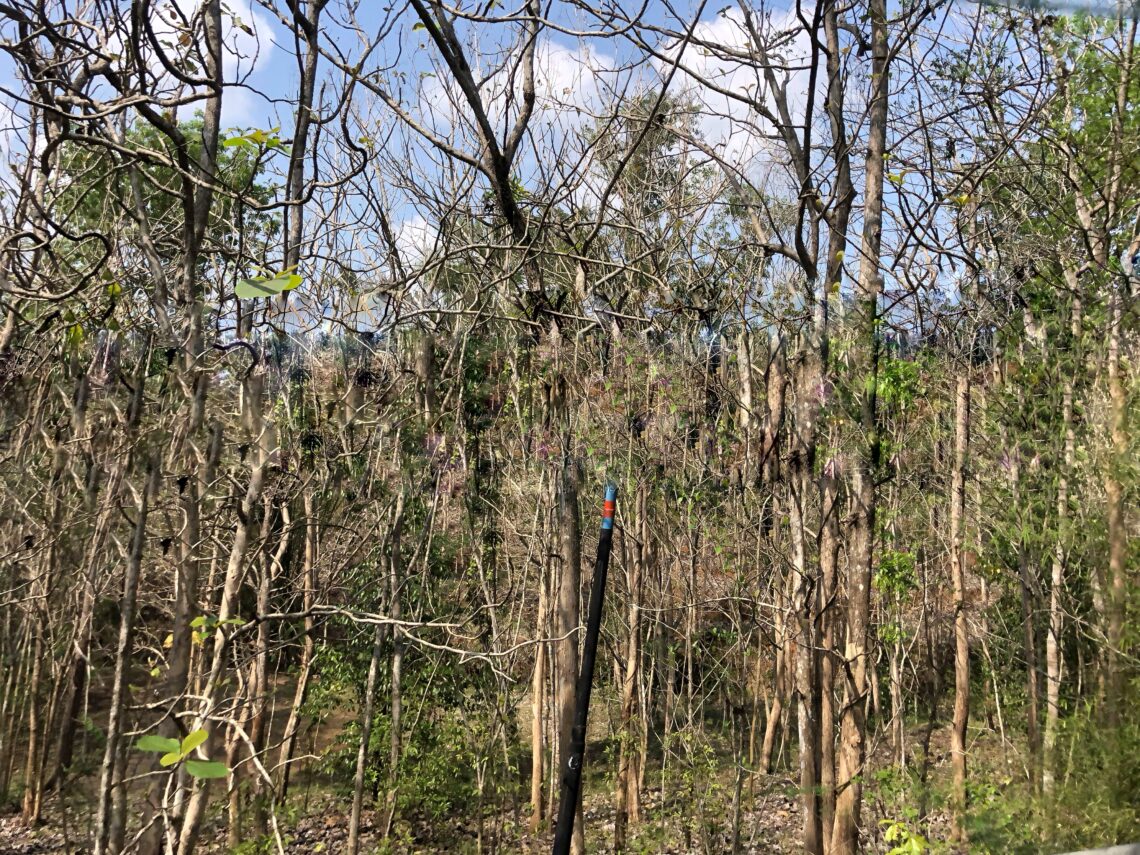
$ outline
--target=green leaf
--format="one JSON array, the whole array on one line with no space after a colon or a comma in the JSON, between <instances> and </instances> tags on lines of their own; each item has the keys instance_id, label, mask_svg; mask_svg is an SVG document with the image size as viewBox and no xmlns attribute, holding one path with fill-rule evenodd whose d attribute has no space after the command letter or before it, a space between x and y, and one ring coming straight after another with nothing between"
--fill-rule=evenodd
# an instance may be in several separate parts
<instances>
[{"instance_id":1,"label":"green leaf","mask_svg":"<svg viewBox=\"0 0 1140 855\"><path fill-rule=\"evenodd\" d=\"M181 751L183 755L188 755L208 739L208 733L203 729L199 729L190 733L182 740L181 747Z\"/></svg>"},{"instance_id":2,"label":"green leaf","mask_svg":"<svg viewBox=\"0 0 1140 855\"><path fill-rule=\"evenodd\" d=\"M243 136L238 136L236 137L229 138L223 141L223 146L228 147L247 146L252 144L250 140Z\"/></svg>"},{"instance_id":3,"label":"green leaf","mask_svg":"<svg viewBox=\"0 0 1140 855\"><path fill-rule=\"evenodd\" d=\"M418 22L413 25L412 30L415 31L425 30L427 28L423 22Z\"/></svg>"},{"instance_id":4,"label":"green leaf","mask_svg":"<svg viewBox=\"0 0 1140 855\"><path fill-rule=\"evenodd\" d=\"M205 615L201 615L190 621L189 626L192 628L197 628L204 627L207 622L207 618Z\"/></svg>"},{"instance_id":5,"label":"green leaf","mask_svg":"<svg viewBox=\"0 0 1140 855\"><path fill-rule=\"evenodd\" d=\"M192 777L202 779L214 779L223 778L227 776L229 772L228 768L223 763L216 761L204 761L191 759L186 762L185 766L187 771Z\"/></svg>"},{"instance_id":6,"label":"green leaf","mask_svg":"<svg viewBox=\"0 0 1140 855\"><path fill-rule=\"evenodd\" d=\"M304 281L300 275L285 271L271 276L239 280L235 288L235 294L241 299L256 299L262 297L272 296L297 287Z\"/></svg>"},{"instance_id":7,"label":"green leaf","mask_svg":"<svg viewBox=\"0 0 1140 855\"><path fill-rule=\"evenodd\" d=\"M172 738L166 738L152 734L148 734L139 739L135 747L139 750L150 752L166 753L179 751L180 747L180 741Z\"/></svg>"},{"instance_id":8,"label":"green leaf","mask_svg":"<svg viewBox=\"0 0 1140 855\"><path fill-rule=\"evenodd\" d=\"M178 763L182 760L184 755L180 752L176 750L168 753L162 756L159 761L161 766L166 767L174 765Z\"/></svg>"},{"instance_id":9,"label":"green leaf","mask_svg":"<svg viewBox=\"0 0 1140 855\"><path fill-rule=\"evenodd\" d=\"M235 286L235 295L240 299L255 299L278 295L283 287L272 287L277 284L277 280L268 280L240 279Z\"/></svg>"},{"instance_id":10,"label":"green leaf","mask_svg":"<svg viewBox=\"0 0 1140 855\"><path fill-rule=\"evenodd\" d=\"M277 292L291 290L297 287L303 282L303 278L296 274L282 274L269 281L264 283L265 287L275 288Z\"/></svg>"}]
</instances>

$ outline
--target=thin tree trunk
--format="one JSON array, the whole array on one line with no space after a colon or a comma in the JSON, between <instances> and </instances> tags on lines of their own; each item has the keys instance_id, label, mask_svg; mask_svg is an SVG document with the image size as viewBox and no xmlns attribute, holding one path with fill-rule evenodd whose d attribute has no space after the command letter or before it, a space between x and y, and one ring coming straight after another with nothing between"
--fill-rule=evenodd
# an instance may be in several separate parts
<instances>
[{"instance_id":1,"label":"thin tree trunk","mask_svg":"<svg viewBox=\"0 0 1140 855\"><path fill-rule=\"evenodd\" d=\"M763 634L758 632L756 645L751 692L751 709L749 719L749 739L747 759L749 766L755 770L759 757L760 741L762 737L760 733L761 724L764 718L762 710L766 713L767 701L767 692L764 680Z\"/></svg>"},{"instance_id":2,"label":"thin tree trunk","mask_svg":"<svg viewBox=\"0 0 1140 855\"><path fill-rule=\"evenodd\" d=\"M0 705L0 756L5 758L0 764L0 802L6 803L17 753L14 747L23 713L24 702L27 696L27 674L31 666L31 657L27 655L17 655L17 651L25 651L29 649L27 641L31 631L30 622L21 621L21 631L19 639L12 647L5 665L10 669L3 701Z\"/></svg>"},{"instance_id":3,"label":"thin tree trunk","mask_svg":"<svg viewBox=\"0 0 1140 855\"><path fill-rule=\"evenodd\" d=\"M388 777L382 838L388 839L395 819L402 738L402 664L406 646L403 629L397 624L392 627L393 647L390 678L390 732ZM389 572L389 613L393 620L399 621L402 615L401 600L401 589L404 573L402 547L402 531L404 512L404 494L398 497L390 539Z\"/></svg>"},{"instance_id":4,"label":"thin tree trunk","mask_svg":"<svg viewBox=\"0 0 1140 855\"><path fill-rule=\"evenodd\" d=\"M1108 578L1110 587L1107 640L1109 668L1107 691L1107 721L1112 725L1118 724L1127 705L1125 693L1129 657L1125 645L1125 621L1129 582L1127 574L1128 533L1125 523L1124 490L1120 477L1129 460L1129 440L1126 425L1127 401L1121 362L1121 346L1124 291L1127 286L1121 282L1115 282L1112 287L1107 367L1110 408L1111 448L1110 463L1105 474L1105 487L1108 542Z\"/></svg>"},{"instance_id":5,"label":"thin tree trunk","mask_svg":"<svg viewBox=\"0 0 1140 855\"><path fill-rule=\"evenodd\" d=\"M567 459L563 467L559 492L559 523L561 543L561 561L559 591L555 609L557 707L559 726L559 770L570 753L575 713L575 696L578 673L578 632L580 617L580 585L581 579L579 503L575 464ZM571 851L576 855L584 853L584 838L579 804L579 815L575 823Z\"/></svg>"},{"instance_id":6,"label":"thin tree trunk","mask_svg":"<svg viewBox=\"0 0 1140 855\"><path fill-rule=\"evenodd\" d=\"M891 686L891 712L892 716L891 731L892 750L901 769L905 769L906 764L905 713L905 701L903 694L902 675L904 648L901 640L896 640L892 645L889 665Z\"/></svg>"},{"instance_id":7,"label":"thin tree trunk","mask_svg":"<svg viewBox=\"0 0 1140 855\"><path fill-rule=\"evenodd\" d=\"M30 683L22 813L23 821L30 826L38 825L41 819L49 734L58 699L55 686L45 705L41 700L41 688L44 678L44 658L50 649L51 639L45 640L45 633L51 626L46 609L52 585L60 578L60 554L62 547L59 537L51 537L40 571L32 583L33 607L32 671ZM58 436L52 443L52 460L49 494L50 515L46 521L49 532L59 532L63 527L63 483L70 459L69 448L71 443ZM69 434L72 439L83 437L89 386L86 373L79 378L74 398Z\"/></svg>"},{"instance_id":8,"label":"thin tree trunk","mask_svg":"<svg viewBox=\"0 0 1140 855\"><path fill-rule=\"evenodd\" d=\"M28 722L25 749L24 790L22 804L22 818L27 825L34 826L39 823L42 803L42 784L39 773L40 765L40 746L42 722L42 707L40 700L44 652L43 637L43 617L34 617L33 641L30 654L32 665L28 693L30 700L28 708Z\"/></svg>"},{"instance_id":9,"label":"thin tree trunk","mask_svg":"<svg viewBox=\"0 0 1140 855\"><path fill-rule=\"evenodd\" d=\"M532 680L531 703L531 812L529 826L532 833L538 833L543 819L544 799L543 795L545 768L545 739L544 714L548 643L544 640L548 635L549 585L550 565L544 554L539 571L540 575L535 634L535 662ZM544 536L541 541L545 553L550 551L546 548L546 540Z\"/></svg>"},{"instance_id":10,"label":"thin tree trunk","mask_svg":"<svg viewBox=\"0 0 1140 855\"><path fill-rule=\"evenodd\" d=\"M836 626L836 612L833 601L837 590L839 549L839 516L837 464L833 459L826 464L820 477L821 507L821 522L819 540L822 588L819 615L821 625L820 686L820 797L821 829L825 846L829 843L827 832L833 825L836 795L835 786L835 662L834 657Z\"/></svg>"},{"instance_id":11,"label":"thin tree trunk","mask_svg":"<svg viewBox=\"0 0 1140 855\"><path fill-rule=\"evenodd\" d=\"M257 630L254 665L256 691L252 696L251 721L248 734L250 745L251 759L266 756L271 713L274 702L269 672L269 623L260 620ZM275 551L270 557L259 581L257 611L260 616L270 612L270 597L273 585L281 571L282 561L288 549L292 535L290 515L287 502L283 502L280 509L281 531L280 540ZM268 820L267 809L271 794L266 792L266 780L250 763L253 772L252 785L254 836L264 838L268 832ZM267 501L266 516L268 521L270 508Z\"/></svg>"},{"instance_id":12,"label":"thin tree trunk","mask_svg":"<svg viewBox=\"0 0 1140 855\"><path fill-rule=\"evenodd\" d=\"M1026 715L1028 747L1030 756L1030 782L1035 790L1040 784L1040 757L1041 753L1038 673L1036 619L1028 548L1023 542L1019 547L1020 600L1023 620L1022 653L1026 671Z\"/></svg>"},{"instance_id":13,"label":"thin tree trunk","mask_svg":"<svg viewBox=\"0 0 1140 855\"><path fill-rule=\"evenodd\" d=\"M209 669L201 693L201 705L194 727L204 727L214 712L229 646L229 630L226 622L234 616L246 568L246 554L257 517L269 455L265 444L266 426L261 423L264 373L256 370L247 381L248 412L253 420L251 434L260 439L234 531L234 538L229 551L218 618L218 626L214 633ZM204 817L209 790L209 781L196 781L187 802L178 837L177 855L192 855ZM213 727L203 748L207 755L212 755L219 745L219 728Z\"/></svg>"},{"instance_id":14,"label":"thin tree trunk","mask_svg":"<svg viewBox=\"0 0 1140 855\"><path fill-rule=\"evenodd\" d=\"M353 788L353 796L348 833L347 847L348 855L356 855L359 851L359 832L367 767L374 715L376 690L385 637L389 630L390 624L378 624L375 629L361 715L361 734L358 748ZM392 597L391 574L395 551L399 545L398 530L402 527L405 497L402 491L397 497L388 534L389 587L387 596ZM388 608L390 614L393 606L390 602Z\"/></svg>"},{"instance_id":15,"label":"thin tree trunk","mask_svg":"<svg viewBox=\"0 0 1140 855\"><path fill-rule=\"evenodd\" d=\"M799 776L803 845L804 851L810 855L822 855L823 846L820 804L820 782L819 669L815 618L819 593L816 589L817 580L808 568L803 520L803 504L806 499L806 477L797 477L792 487L800 494L792 497L793 517L792 525L793 559L797 577L793 602L794 606L790 620L796 629L792 662L798 731ZM791 471L804 475L802 467L797 464Z\"/></svg>"},{"instance_id":16,"label":"thin tree trunk","mask_svg":"<svg viewBox=\"0 0 1140 855\"><path fill-rule=\"evenodd\" d=\"M868 117L865 191L858 288L860 371L856 380L862 387L861 418L865 447L855 470L854 485L855 511L847 578L847 645L845 653L845 689L840 728L840 743L836 784L838 788L831 851L836 855L854 855L858 852L866 737L863 703L867 690L870 595L875 533L876 497L875 477L879 462L879 447L875 392L878 362L878 304L882 281L879 266L882 235L882 219L889 85L889 54L886 0L870 0L868 10L870 20L872 61L871 88Z\"/></svg>"},{"instance_id":17,"label":"thin tree trunk","mask_svg":"<svg viewBox=\"0 0 1140 855\"><path fill-rule=\"evenodd\" d=\"M81 723L81 711L87 694L96 596L96 580L106 536L111 524L112 512L118 497L125 464L121 463L114 466L102 493L86 555L86 573L78 635L80 640L72 665L72 687L68 713L61 728L55 777L61 786L64 777L70 768L73 760L75 735ZM0 786L0 801L4 794Z\"/></svg>"},{"instance_id":18,"label":"thin tree trunk","mask_svg":"<svg viewBox=\"0 0 1140 855\"><path fill-rule=\"evenodd\" d=\"M628 535L622 539L627 546L626 566L628 570L627 583L629 602L629 629L621 690L621 708L619 724L619 750L618 769L615 784L617 803L615 822L615 851L621 852L625 848L627 824L640 822L639 768L644 759L639 756L639 744L635 744L634 719L638 714L637 705L641 666L641 591L649 533L646 517L646 488L643 482L639 487L632 529L636 532L636 541L631 544Z\"/></svg>"},{"instance_id":19,"label":"thin tree trunk","mask_svg":"<svg viewBox=\"0 0 1140 855\"><path fill-rule=\"evenodd\" d=\"M545 642L541 642L536 645L536 661L532 680L531 711L532 717L531 740L531 812L529 827L532 833L537 833L541 827L544 813L544 798L543 793L546 767L545 762L544 726L543 706L545 702L546 658ZM542 638L545 632L546 592L544 584L540 600L536 633Z\"/></svg>"},{"instance_id":20,"label":"thin tree trunk","mask_svg":"<svg viewBox=\"0 0 1140 855\"><path fill-rule=\"evenodd\" d=\"M801 352L796 361L795 384L799 393L794 413L792 448L788 469L789 492L788 500L792 558L791 575L794 579L787 625L793 631L790 667L797 720L800 808L804 851L810 855L822 855L824 849L820 789L821 746L820 709L819 617L822 598L820 573L808 553L809 496L816 453L819 403L815 390L821 378L815 356L810 352Z\"/></svg>"},{"instance_id":21,"label":"thin tree trunk","mask_svg":"<svg viewBox=\"0 0 1140 855\"><path fill-rule=\"evenodd\" d=\"M374 630L373 643L361 714L361 729L353 785L353 797L347 837L347 855L359 855L359 832L368 755L371 736L375 697L386 626L379 623Z\"/></svg>"},{"instance_id":22,"label":"thin tree trunk","mask_svg":"<svg viewBox=\"0 0 1140 855\"><path fill-rule=\"evenodd\" d=\"M775 611L775 626L776 644L773 673L773 698L766 724L759 764L760 771L764 774L770 774L772 770L772 759L782 720L785 697L789 690L787 678L787 660L788 642L785 629L785 610L782 603L777 603L778 607ZM787 584L793 584L790 573L787 577Z\"/></svg>"},{"instance_id":23,"label":"thin tree trunk","mask_svg":"<svg viewBox=\"0 0 1140 855\"><path fill-rule=\"evenodd\" d=\"M1018 574L1022 627L1022 659L1025 670L1026 699L1025 704L1026 730L1029 755L1029 781L1034 790L1040 786L1041 753L1036 622L1035 588L1028 545L1023 538L1018 542ZM1006 451L1011 461L1009 476L1013 505L1020 508L1021 500L1021 466L1016 450ZM1003 427L1001 431L1003 449L1011 449L1010 442Z\"/></svg>"},{"instance_id":24,"label":"thin tree trunk","mask_svg":"<svg viewBox=\"0 0 1140 855\"><path fill-rule=\"evenodd\" d=\"M316 593L315 568L318 545L318 523L315 516L312 488L307 484L303 496L303 508L306 522L302 576L302 610L304 614L304 634L296 688L293 703L285 729L278 762L278 800L283 803L287 797L297 736L300 727L301 711L306 700L314 655L314 621L312 613Z\"/></svg>"},{"instance_id":25,"label":"thin tree trunk","mask_svg":"<svg viewBox=\"0 0 1140 855\"><path fill-rule=\"evenodd\" d=\"M965 512L966 474L970 426L970 380L967 367L960 370L957 379L955 403L955 446L950 503L950 532L955 614L955 693L951 747L954 781L953 803L955 836L963 843L966 839L965 825L967 760L966 756L970 693L969 633L966 611L963 525Z\"/></svg>"},{"instance_id":26,"label":"thin tree trunk","mask_svg":"<svg viewBox=\"0 0 1140 855\"><path fill-rule=\"evenodd\" d=\"M1073 420L1074 386L1072 370L1063 370L1062 421L1065 439L1062 469L1058 481L1057 506L1057 541L1055 545L1051 573L1049 627L1046 643L1047 684L1046 689L1046 716L1043 741L1043 760L1042 787L1046 795L1053 793L1058 768L1057 744L1060 721L1060 693L1063 675L1063 656L1062 649L1064 597L1065 548L1068 536L1069 498L1069 477L1075 462L1075 434ZM1076 271L1069 265L1064 266L1065 277L1073 296L1071 310L1069 358L1076 363L1082 326L1080 284Z\"/></svg>"},{"instance_id":27,"label":"thin tree trunk","mask_svg":"<svg viewBox=\"0 0 1140 855\"><path fill-rule=\"evenodd\" d=\"M112 805L112 791L123 784L116 776L124 730L124 718L128 686L130 663L133 647L135 612L145 544L147 519L151 503L158 487L160 470L157 461L148 462L146 480L139 499L133 535L124 576L119 629L115 658L115 668L96 812L94 855L116 855L122 850L123 830L121 823L114 823Z\"/></svg>"}]
</instances>

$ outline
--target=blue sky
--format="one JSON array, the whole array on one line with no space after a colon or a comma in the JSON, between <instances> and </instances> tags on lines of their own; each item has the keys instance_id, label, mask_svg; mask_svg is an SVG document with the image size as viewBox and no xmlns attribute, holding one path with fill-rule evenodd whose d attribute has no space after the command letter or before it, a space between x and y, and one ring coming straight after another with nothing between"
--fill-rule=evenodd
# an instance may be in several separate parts
<instances>
[{"instance_id":1,"label":"blue sky","mask_svg":"<svg viewBox=\"0 0 1140 855\"><path fill-rule=\"evenodd\" d=\"M552 25L542 32L538 49L539 107L518 173L527 186L553 182L559 174L583 168L575 161L581 147L576 133L610 111L623 92L657 88L668 65L657 60L636 64L643 54L624 37L598 38L599 25L565 3L546 6ZM352 65L360 58L366 41L384 33L362 69L376 74L412 117L461 150L477 151L464 111L451 106L457 100L435 50L410 9L398 3L391 9L376 0L363 0L357 20L348 20L350 6L341 1L330 3L322 23L325 45ZM283 3L266 7L243 0L231 0L226 26L227 53L223 121L229 127L281 128L287 138L293 121L291 104L298 77L292 33L275 18ZM387 204L405 247L410 250L431 239L432 212L416 209L392 176L429 188L450 166L362 88L357 86L350 125L352 134L387 142ZM699 112L694 120L705 143L723 158L740 164L752 181L773 180L781 191L788 187L785 175L766 176L772 161L762 137L772 130L743 103L698 86L683 72L674 79L672 91L697 99ZM519 31L513 23L461 24L460 31L478 73L486 76L485 94L494 120L503 128L513 117L505 96L512 85L502 70ZM689 45L684 58L685 67L733 92L758 91L766 84L747 63L724 63ZM747 41L739 11L720 2L705 6L696 35L716 44L743 47ZM671 12L658 0L650 0L644 20L676 30L688 25L697 7L690 3ZM0 111L0 152L6 165L9 152L21 150L20 107ZM327 58L322 60L323 104L334 104L345 78ZM807 89L806 73L792 72L787 85L794 113L802 109ZM794 8L773 10L770 25L777 30L796 28ZM9 59L0 53L0 90L17 91ZM807 51L802 34L790 42L784 53L794 59ZM858 109L862 88L854 84L848 97L848 109ZM177 30L159 17L155 27L175 41ZM186 15L192 14L198 0L174 0ZM11 37L11 25L0 23L0 35ZM574 191L589 194L589 181ZM657 46L668 51L670 43L662 38ZM328 161L330 170L344 166ZM479 180L470 178L478 194Z\"/></svg>"}]
</instances>

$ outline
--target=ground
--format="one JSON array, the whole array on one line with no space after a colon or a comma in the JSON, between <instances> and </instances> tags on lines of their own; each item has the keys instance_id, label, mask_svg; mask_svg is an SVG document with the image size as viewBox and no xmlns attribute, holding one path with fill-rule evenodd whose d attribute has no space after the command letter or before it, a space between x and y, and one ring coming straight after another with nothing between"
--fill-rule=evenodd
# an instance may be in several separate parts
<instances>
[{"instance_id":1,"label":"ground","mask_svg":"<svg viewBox=\"0 0 1140 855\"><path fill-rule=\"evenodd\" d=\"M643 799L644 822L630 830L629 853L668 853L672 855L716 855L731 852L733 770L727 757L723 762L711 780L696 781L690 790L678 780L672 784L669 802L662 806L660 789L651 786ZM756 855L800 853L800 814L796 799L797 785L787 765L794 763L794 746L785 749L783 774L744 776L741 787L740 852ZM412 820L400 825L397 843L386 851L393 853L514 853L549 852L550 836L535 837L526 832L525 816L504 815L486 818L482 830L474 817L457 812L452 825L445 829ZM49 795L42 827L26 829L13 805L0 818L0 855L80 855L89 851L86 840L94 813L89 780L66 792L67 810L63 810L59 792ZM286 853L343 853L350 806L344 787L316 777L300 776L292 792L290 811L279 818ZM912 766L908 777L892 772L871 774L865 788L864 826L868 852L887 852L892 847L883 840L883 819L902 819L900 804L907 805L909 783L918 772L927 725L916 723L908 733ZM588 852L612 853L614 816L611 782L599 770L586 795L585 812ZM949 777L949 728L941 725L931 732L930 780L938 785ZM204 832L199 852L215 855L227 852L221 792L213 800L216 810ZM925 827L933 841L949 838L949 818L943 805L935 798L930 802ZM999 762L997 737L989 731L977 730L973 746L976 756ZM377 813L365 810L362 823L362 853L378 852ZM889 747L881 740L872 740L876 768L890 768ZM276 850L255 847L251 841L247 855Z\"/></svg>"}]
</instances>

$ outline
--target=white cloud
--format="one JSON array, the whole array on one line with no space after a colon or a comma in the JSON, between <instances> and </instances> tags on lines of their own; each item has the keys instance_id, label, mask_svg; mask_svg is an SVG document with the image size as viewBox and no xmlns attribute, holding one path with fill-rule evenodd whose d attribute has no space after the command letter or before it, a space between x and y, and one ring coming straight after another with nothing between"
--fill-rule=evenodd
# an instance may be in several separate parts
<instances>
[{"instance_id":1,"label":"white cloud","mask_svg":"<svg viewBox=\"0 0 1140 855\"><path fill-rule=\"evenodd\" d=\"M26 130L26 120L16 114L10 103L6 100L0 100L0 157L6 166L14 149L14 144L18 134Z\"/></svg>"},{"instance_id":2,"label":"white cloud","mask_svg":"<svg viewBox=\"0 0 1140 855\"><path fill-rule=\"evenodd\" d=\"M402 263L412 269L419 268L433 254L439 239L438 228L429 223L423 215L415 214L398 224L395 233L395 241Z\"/></svg>"},{"instance_id":3,"label":"white cloud","mask_svg":"<svg viewBox=\"0 0 1140 855\"><path fill-rule=\"evenodd\" d=\"M7 100L0 100L0 189L12 182L13 177L10 164L17 153L18 140L21 134L26 132L26 121L17 115ZM11 201L6 197L0 200L0 204L6 208Z\"/></svg>"},{"instance_id":4,"label":"white cloud","mask_svg":"<svg viewBox=\"0 0 1140 855\"><path fill-rule=\"evenodd\" d=\"M762 102L775 112L771 91L748 28L741 12L735 8L721 12L712 20L698 24L694 31L694 40L723 48L719 50L691 44L685 48L681 68L674 77L673 92L694 103L698 111L697 129L704 142L729 162L750 172L767 162L768 143L765 138L775 129L752 105L731 95L744 95ZM808 37L793 10L782 13L756 13L752 21L764 42L778 45L769 58L774 65L798 66L808 54ZM777 80L785 87L793 122L802 121L808 85L808 72L799 69L787 72L776 70ZM675 41L661 51L674 60L680 52L680 43ZM665 76L672 67L669 61L656 60L659 74Z\"/></svg>"},{"instance_id":5,"label":"white cloud","mask_svg":"<svg viewBox=\"0 0 1140 855\"><path fill-rule=\"evenodd\" d=\"M562 116L565 111L573 111L573 117L566 116L572 124L580 124L584 116L598 113L606 100L606 96L615 83L616 67L612 57L592 50L586 44L578 44L572 49L547 40L542 40L536 48L536 96L540 112L554 114L541 117L550 121Z\"/></svg>"},{"instance_id":6,"label":"white cloud","mask_svg":"<svg viewBox=\"0 0 1140 855\"><path fill-rule=\"evenodd\" d=\"M590 121L606 101L606 95L614 86L615 64L611 57L593 50L585 44L565 46L548 39L540 39L535 49L535 110L531 120L531 130L566 131ZM416 116L425 126L442 136L450 136L469 121L470 111L458 86L447 72L437 67L435 71L422 73ZM489 76L481 88L481 95L490 121L499 133L516 118L518 112L507 105L521 103L521 88L518 82L515 62L511 61Z\"/></svg>"},{"instance_id":7,"label":"white cloud","mask_svg":"<svg viewBox=\"0 0 1140 855\"><path fill-rule=\"evenodd\" d=\"M271 36L274 27L267 17L254 9L250 2L240 6L236 4L223 13L223 72L226 82L232 82L250 74L264 69L274 48ZM152 12L151 24L159 40L167 39L177 44L177 39L182 33L182 20L192 20L201 5L200 0L174 0L174 4L168 3L160 7L151 6Z\"/></svg>"},{"instance_id":8,"label":"white cloud","mask_svg":"<svg viewBox=\"0 0 1140 855\"><path fill-rule=\"evenodd\" d=\"M249 90L236 85L251 82L253 77L267 68L276 49L273 42L274 25L268 17L256 10L248 3L234 3L223 15L223 80L227 85L223 97L223 125L262 125L268 113L267 105ZM187 63L190 74L202 74L203 70L192 65L204 44L199 30L191 41L185 22L192 22L201 4L199 0L171 0L160 5L152 5L150 23L156 40L171 61ZM155 90L159 95L179 92L181 84L166 69L155 51L146 56L149 71L156 77ZM123 9L114 29L106 37L105 51L111 54L122 54L125 35L129 27L127 12ZM183 117L188 117L197 106L180 107Z\"/></svg>"}]
</instances>

